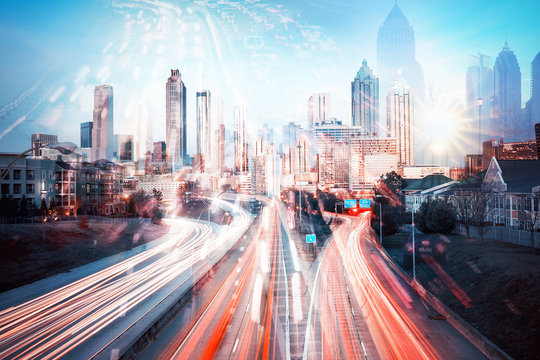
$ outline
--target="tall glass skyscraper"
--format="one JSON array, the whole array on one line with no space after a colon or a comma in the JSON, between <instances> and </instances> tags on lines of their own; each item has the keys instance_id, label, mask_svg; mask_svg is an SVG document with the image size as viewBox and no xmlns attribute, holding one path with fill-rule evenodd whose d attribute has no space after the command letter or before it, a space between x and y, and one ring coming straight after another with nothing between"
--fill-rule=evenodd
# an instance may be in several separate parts
<instances>
[{"instance_id":1,"label":"tall glass skyscraper","mask_svg":"<svg viewBox=\"0 0 540 360\"><path fill-rule=\"evenodd\" d=\"M94 96L93 124L92 135L92 151L93 159L97 161L102 159L111 160L113 159L114 149L114 144L113 101L113 89L111 85L101 85L95 87Z\"/></svg>"},{"instance_id":2,"label":"tall glass skyscraper","mask_svg":"<svg viewBox=\"0 0 540 360\"><path fill-rule=\"evenodd\" d=\"M531 65L531 101L532 123L540 123L540 51L535 57Z\"/></svg>"},{"instance_id":3,"label":"tall glass skyscraper","mask_svg":"<svg viewBox=\"0 0 540 360\"><path fill-rule=\"evenodd\" d=\"M181 79L181 75L178 69L174 70L171 69L171 74L166 84L166 146L168 166L173 172L181 168L185 163L185 158L187 154L186 129L186 87Z\"/></svg>"},{"instance_id":4,"label":"tall glass skyscraper","mask_svg":"<svg viewBox=\"0 0 540 360\"><path fill-rule=\"evenodd\" d=\"M308 129L311 129L315 123L321 124L323 122L331 120L331 95L328 93L318 93L311 95L308 101Z\"/></svg>"},{"instance_id":5,"label":"tall glass skyscraper","mask_svg":"<svg viewBox=\"0 0 540 360\"><path fill-rule=\"evenodd\" d=\"M85 123L81 123L80 128L80 147L83 148L91 148L92 146L92 136L93 122L83 122Z\"/></svg>"},{"instance_id":6,"label":"tall glass skyscraper","mask_svg":"<svg viewBox=\"0 0 540 360\"><path fill-rule=\"evenodd\" d=\"M418 101L423 101L424 87L424 77L422 68L415 58L415 39L414 30L406 18L398 5L395 4L381 26L378 31L377 46L377 70L380 80L380 88L383 93L388 92L398 71L400 71L402 76L412 88L416 96Z\"/></svg>"},{"instance_id":7,"label":"tall glass skyscraper","mask_svg":"<svg viewBox=\"0 0 540 360\"><path fill-rule=\"evenodd\" d=\"M379 79L373 75L372 71L368 66L365 58L362 63L362 66L357 73L351 85L352 121L352 126L361 126L366 132L380 134L379 125Z\"/></svg>"},{"instance_id":8,"label":"tall glass skyscraper","mask_svg":"<svg viewBox=\"0 0 540 360\"><path fill-rule=\"evenodd\" d=\"M397 139L398 166L413 166L415 162L414 159L414 99L413 94L405 79L397 76L394 81L386 97L387 121L387 136L392 137Z\"/></svg>"},{"instance_id":9,"label":"tall glass skyscraper","mask_svg":"<svg viewBox=\"0 0 540 360\"><path fill-rule=\"evenodd\" d=\"M210 91L206 90L196 92L196 104L197 108L196 112L197 124L197 144L198 154L200 154L201 164L200 168L202 172L206 171L213 166L212 161L212 143L211 102L211 96Z\"/></svg>"},{"instance_id":10,"label":"tall glass skyscraper","mask_svg":"<svg viewBox=\"0 0 540 360\"><path fill-rule=\"evenodd\" d=\"M506 41L504 47L496 59L494 70L494 78L495 82L494 93L494 97L492 102L493 126L490 131L493 136L499 136L504 137L506 141L519 140L521 127L519 122L521 106L521 71L516 56L509 48Z\"/></svg>"},{"instance_id":11,"label":"tall glass skyscraper","mask_svg":"<svg viewBox=\"0 0 540 360\"><path fill-rule=\"evenodd\" d=\"M248 154L247 130L246 128L247 112L248 110L247 105L238 105L234 107L235 136L235 172L239 174L245 174L249 171Z\"/></svg>"}]
</instances>

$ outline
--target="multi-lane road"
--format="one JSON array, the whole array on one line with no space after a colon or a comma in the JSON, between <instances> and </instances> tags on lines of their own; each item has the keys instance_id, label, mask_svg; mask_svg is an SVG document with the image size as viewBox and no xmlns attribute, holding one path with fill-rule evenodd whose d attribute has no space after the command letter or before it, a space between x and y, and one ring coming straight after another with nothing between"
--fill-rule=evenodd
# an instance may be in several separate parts
<instances>
[{"instance_id":1,"label":"multi-lane road","mask_svg":"<svg viewBox=\"0 0 540 360\"><path fill-rule=\"evenodd\" d=\"M145 251L30 300L8 307L0 312L0 358L89 358L98 353L106 358L122 356L108 345L128 327L144 318L149 309L179 286L194 286L192 300L136 355L142 359L398 359L483 359L483 355L446 321L429 318L434 312L416 296L409 286L396 275L380 254L366 213L356 217L340 216L341 221L332 226L333 233L315 262L302 260L288 227L286 210L280 201L258 198L266 205L247 233L243 236L253 218L236 206L221 200L214 200L233 215L233 223L225 227L184 219L170 219L171 231L169 237ZM203 281L196 282L194 274L210 271Z\"/></svg>"}]
</instances>

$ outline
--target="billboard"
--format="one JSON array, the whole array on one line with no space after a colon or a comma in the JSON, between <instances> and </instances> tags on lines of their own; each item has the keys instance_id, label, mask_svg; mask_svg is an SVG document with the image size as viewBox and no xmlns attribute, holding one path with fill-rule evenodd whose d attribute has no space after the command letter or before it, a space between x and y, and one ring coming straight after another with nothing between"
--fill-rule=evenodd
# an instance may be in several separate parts
<instances>
[{"instance_id":1,"label":"billboard","mask_svg":"<svg viewBox=\"0 0 540 360\"><path fill-rule=\"evenodd\" d=\"M347 209L356 208L357 204L356 199L345 199L344 202L344 209Z\"/></svg>"},{"instance_id":2,"label":"billboard","mask_svg":"<svg viewBox=\"0 0 540 360\"><path fill-rule=\"evenodd\" d=\"M306 234L306 243L315 243L316 241L316 235L314 234Z\"/></svg>"}]
</instances>

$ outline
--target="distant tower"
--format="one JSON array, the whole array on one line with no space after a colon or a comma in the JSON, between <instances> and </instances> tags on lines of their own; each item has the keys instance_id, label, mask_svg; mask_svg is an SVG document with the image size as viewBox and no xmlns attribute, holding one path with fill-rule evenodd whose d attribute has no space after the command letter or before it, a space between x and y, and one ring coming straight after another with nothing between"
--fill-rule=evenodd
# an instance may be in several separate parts
<instances>
[{"instance_id":1,"label":"distant tower","mask_svg":"<svg viewBox=\"0 0 540 360\"><path fill-rule=\"evenodd\" d=\"M331 95L327 93L317 93L309 97L308 103L308 129L313 128L313 123L320 123L331 120Z\"/></svg>"},{"instance_id":2,"label":"distant tower","mask_svg":"<svg viewBox=\"0 0 540 360\"><path fill-rule=\"evenodd\" d=\"M31 135L31 147L35 149L32 152L34 157L35 156L42 156L42 151L41 147L48 144L57 143L58 141L57 135L54 135L39 133L40 132Z\"/></svg>"},{"instance_id":3,"label":"distant tower","mask_svg":"<svg viewBox=\"0 0 540 360\"><path fill-rule=\"evenodd\" d=\"M404 79L408 82L415 93L418 101L423 101L424 87L424 77L422 68L415 58L415 39L414 30L397 4L395 4L381 26L378 31L377 44L377 69L380 80L380 87L382 92L385 93L389 90L396 73L400 71Z\"/></svg>"},{"instance_id":4,"label":"distant tower","mask_svg":"<svg viewBox=\"0 0 540 360\"><path fill-rule=\"evenodd\" d=\"M494 95L492 105L492 109L494 120L493 122L494 128L491 129L491 135L504 137L506 141L519 140L519 132L520 128L519 119L521 107L521 74L519 65L516 56L509 48L506 41L504 47L496 59L494 70L494 78L495 82Z\"/></svg>"},{"instance_id":5,"label":"distant tower","mask_svg":"<svg viewBox=\"0 0 540 360\"><path fill-rule=\"evenodd\" d=\"M93 124L92 135L92 154L94 160L102 160L100 159L112 160L114 152L114 136L113 107L113 89L111 85L101 85L95 87L94 96Z\"/></svg>"},{"instance_id":6,"label":"distant tower","mask_svg":"<svg viewBox=\"0 0 540 360\"><path fill-rule=\"evenodd\" d=\"M411 89L407 84L405 80L398 75L392 85L386 97L387 119L387 136L397 138L398 166L410 166L414 165L414 104L413 93Z\"/></svg>"},{"instance_id":7,"label":"distant tower","mask_svg":"<svg viewBox=\"0 0 540 360\"><path fill-rule=\"evenodd\" d=\"M201 172L208 172L208 169L212 168L212 139L211 106L211 96L210 91L204 90L196 93L196 102L197 110L196 114L197 120L197 153L200 154L201 164Z\"/></svg>"},{"instance_id":8,"label":"distant tower","mask_svg":"<svg viewBox=\"0 0 540 360\"><path fill-rule=\"evenodd\" d=\"M247 131L246 127L247 113L247 105L237 105L234 109L235 135L235 172L239 174L245 174L249 171L248 158L248 154Z\"/></svg>"},{"instance_id":9,"label":"distant tower","mask_svg":"<svg viewBox=\"0 0 540 360\"><path fill-rule=\"evenodd\" d=\"M373 75L372 71L368 66L365 58L362 63L362 67L358 71L356 76L351 84L352 119L352 126L360 126L370 133L380 133L379 128L379 79Z\"/></svg>"},{"instance_id":10,"label":"distant tower","mask_svg":"<svg viewBox=\"0 0 540 360\"><path fill-rule=\"evenodd\" d=\"M92 146L92 136L93 122L83 122L85 123L81 123L80 128L80 147L83 148L91 148Z\"/></svg>"},{"instance_id":11,"label":"distant tower","mask_svg":"<svg viewBox=\"0 0 540 360\"><path fill-rule=\"evenodd\" d=\"M531 101L532 123L540 123L540 51L535 57L531 65Z\"/></svg>"},{"instance_id":12,"label":"distant tower","mask_svg":"<svg viewBox=\"0 0 540 360\"><path fill-rule=\"evenodd\" d=\"M167 162L169 167L174 171L179 169L184 165L187 154L186 129L186 88L182 80L179 70L171 70L171 74L166 84L166 140Z\"/></svg>"},{"instance_id":13,"label":"distant tower","mask_svg":"<svg viewBox=\"0 0 540 360\"><path fill-rule=\"evenodd\" d=\"M480 107L482 124L479 128L477 124L474 128L482 129L482 133L489 135L484 137L490 138L489 130L487 131L491 116L491 112L489 104L494 95L494 76L492 58L483 54L469 56L469 64L466 76L466 110L468 118L474 123L478 122L479 114L478 99L482 99L482 106ZM476 142L471 140L471 144Z\"/></svg>"}]
</instances>

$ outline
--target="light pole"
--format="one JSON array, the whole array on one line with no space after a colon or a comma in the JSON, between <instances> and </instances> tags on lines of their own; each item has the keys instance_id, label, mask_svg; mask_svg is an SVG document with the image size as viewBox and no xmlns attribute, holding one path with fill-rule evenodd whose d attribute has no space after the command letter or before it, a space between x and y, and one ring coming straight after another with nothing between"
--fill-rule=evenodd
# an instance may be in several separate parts
<instances>
[{"instance_id":1,"label":"light pole","mask_svg":"<svg viewBox=\"0 0 540 360\"><path fill-rule=\"evenodd\" d=\"M300 143L297 145L298 151L298 160L299 158L298 165L298 182L299 198L299 220L300 224L302 221L302 217L301 219L302 213L301 215L302 207L301 188L300 180L301 168L301 156L300 158L301 153L301 149L302 147Z\"/></svg>"},{"instance_id":2,"label":"light pole","mask_svg":"<svg viewBox=\"0 0 540 360\"><path fill-rule=\"evenodd\" d=\"M478 110L478 135L479 149L479 153L482 154L482 150L481 131L481 109L483 104L483 100L482 98L478 98L477 100Z\"/></svg>"},{"instance_id":3,"label":"light pole","mask_svg":"<svg viewBox=\"0 0 540 360\"><path fill-rule=\"evenodd\" d=\"M382 202L380 201L378 201L379 205L379 232L380 244L382 245L383 232L382 225ZM376 195L375 197L380 199L384 198L389 199L388 197L381 195Z\"/></svg>"},{"instance_id":4,"label":"light pole","mask_svg":"<svg viewBox=\"0 0 540 360\"><path fill-rule=\"evenodd\" d=\"M415 211L414 206L414 202L413 204L411 213L412 219L412 242L413 262L413 282L414 282L416 278L415 263L415 232L414 213Z\"/></svg>"}]
</instances>

